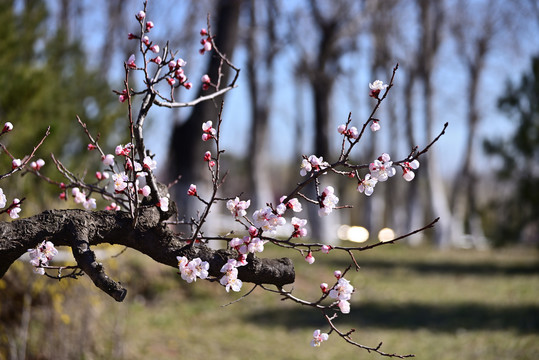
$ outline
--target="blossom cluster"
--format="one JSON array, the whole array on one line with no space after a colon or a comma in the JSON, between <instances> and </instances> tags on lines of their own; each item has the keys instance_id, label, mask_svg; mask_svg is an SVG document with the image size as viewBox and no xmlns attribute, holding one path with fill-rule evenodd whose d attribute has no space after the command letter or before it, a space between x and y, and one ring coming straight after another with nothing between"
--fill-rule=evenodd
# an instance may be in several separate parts
<instances>
[{"instance_id":1,"label":"blossom cluster","mask_svg":"<svg viewBox=\"0 0 539 360\"><path fill-rule=\"evenodd\" d=\"M329 337L330 336L326 333L321 333L321 330L318 329L313 332L313 338L311 341L311 346L315 347L319 347L323 341L327 341Z\"/></svg>"},{"instance_id":2,"label":"blossom cluster","mask_svg":"<svg viewBox=\"0 0 539 360\"><path fill-rule=\"evenodd\" d=\"M55 248L53 243L49 241L44 241L33 249L29 249L28 252L30 256L30 263L34 268L34 272L43 276L45 273L43 266L48 266L49 262L59 253Z\"/></svg>"},{"instance_id":3,"label":"blossom cluster","mask_svg":"<svg viewBox=\"0 0 539 360\"><path fill-rule=\"evenodd\" d=\"M320 197L320 208L318 211L319 216L325 216L329 215L336 206L339 200L339 199L334 193L334 188L331 186L327 186L322 193Z\"/></svg>"},{"instance_id":4,"label":"blossom cluster","mask_svg":"<svg viewBox=\"0 0 539 360\"><path fill-rule=\"evenodd\" d=\"M242 239L236 238L231 239L229 243L230 247L236 249L240 254L240 259L238 259L242 264L246 264L246 255L249 253L264 252L264 245L267 241L261 240L258 236L258 229L253 226L249 227L249 235L244 236Z\"/></svg>"},{"instance_id":5,"label":"blossom cluster","mask_svg":"<svg viewBox=\"0 0 539 360\"><path fill-rule=\"evenodd\" d=\"M350 312L350 305L349 301L354 290L354 289L350 282L342 277L339 277L336 285L331 289L329 293L329 297L336 299L338 302L338 306L342 313L346 314Z\"/></svg>"},{"instance_id":6,"label":"blossom cluster","mask_svg":"<svg viewBox=\"0 0 539 360\"><path fill-rule=\"evenodd\" d=\"M177 256L178 266L182 279L190 283L196 281L197 277L201 279L205 279L208 277L209 263L200 259L201 258L196 258L190 261L184 256L183 257Z\"/></svg>"},{"instance_id":7,"label":"blossom cluster","mask_svg":"<svg viewBox=\"0 0 539 360\"><path fill-rule=\"evenodd\" d=\"M306 175L312 171L318 171L323 170L329 167L329 163L325 162L322 157L318 157L315 155L311 155L307 158L304 158L300 166L300 173L301 177Z\"/></svg>"},{"instance_id":8,"label":"blossom cluster","mask_svg":"<svg viewBox=\"0 0 539 360\"><path fill-rule=\"evenodd\" d=\"M242 217L246 216L247 213L246 210L250 205L250 200L244 201L240 201L238 197L237 197L233 200L228 200L226 204L227 209L228 209L235 218Z\"/></svg>"},{"instance_id":9,"label":"blossom cluster","mask_svg":"<svg viewBox=\"0 0 539 360\"><path fill-rule=\"evenodd\" d=\"M229 259L226 264L223 265L220 271L225 274L220 280L220 284L224 286L228 293L231 289L236 292L240 291L242 286L242 281L237 278L238 274L238 270L237 267L243 265L238 263L235 259Z\"/></svg>"}]
</instances>

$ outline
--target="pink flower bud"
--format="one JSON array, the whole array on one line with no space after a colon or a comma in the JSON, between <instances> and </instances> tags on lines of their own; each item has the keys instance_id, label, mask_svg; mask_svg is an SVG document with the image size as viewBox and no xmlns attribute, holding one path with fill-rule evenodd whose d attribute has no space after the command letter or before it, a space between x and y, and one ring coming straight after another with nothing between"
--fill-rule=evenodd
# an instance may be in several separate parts
<instances>
[{"instance_id":1,"label":"pink flower bud","mask_svg":"<svg viewBox=\"0 0 539 360\"><path fill-rule=\"evenodd\" d=\"M187 194L190 196L193 196L197 195L197 191L196 186L197 185L191 184L188 191L187 190Z\"/></svg>"},{"instance_id":2,"label":"pink flower bud","mask_svg":"<svg viewBox=\"0 0 539 360\"><path fill-rule=\"evenodd\" d=\"M135 59L135 55L133 53L128 59L126 63L128 68L132 69L136 69Z\"/></svg>"},{"instance_id":3,"label":"pink flower bud","mask_svg":"<svg viewBox=\"0 0 539 360\"><path fill-rule=\"evenodd\" d=\"M12 169L15 169L21 166L22 162L20 159L13 159L12 162Z\"/></svg>"},{"instance_id":4,"label":"pink flower bud","mask_svg":"<svg viewBox=\"0 0 539 360\"><path fill-rule=\"evenodd\" d=\"M258 229L256 227L252 226L250 226L248 232L249 230L249 234L253 237L257 236L258 234Z\"/></svg>"},{"instance_id":5,"label":"pink flower bud","mask_svg":"<svg viewBox=\"0 0 539 360\"><path fill-rule=\"evenodd\" d=\"M379 130L380 130L381 127L380 126L378 122L379 121L374 120L370 126L371 131L375 132Z\"/></svg>"},{"instance_id":6,"label":"pink flower bud","mask_svg":"<svg viewBox=\"0 0 539 360\"><path fill-rule=\"evenodd\" d=\"M204 161L210 161L211 159L211 153L212 152L208 151L204 154Z\"/></svg>"},{"instance_id":7,"label":"pink flower bud","mask_svg":"<svg viewBox=\"0 0 539 360\"><path fill-rule=\"evenodd\" d=\"M334 276L338 279L340 279L342 276L342 272L338 270L334 271Z\"/></svg>"},{"instance_id":8,"label":"pink flower bud","mask_svg":"<svg viewBox=\"0 0 539 360\"><path fill-rule=\"evenodd\" d=\"M145 45L149 46L150 42L149 38L148 36L144 36L142 39L142 41Z\"/></svg>"},{"instance_id":9,"label":"pink flower bud","mask_svg":"<svg viewBox=\"0 0 539 360\"><path fill-rule=\"evenodd\" d=\"M150 59L150 61L155 63L159 65L160 63L161 65L162 59L160 56L157 56L157 57Z\"/></svg>"},{"instance_id":10,"label":"pink flower bud","mask_svg":"<svg viewBox=\"0 0 539 360\"><path fill-rule=\"evenodd\" d=\"M136 19L140 21L140 20L144 19L146 15L144 11L140 10L142 11L140 11L135 15Z\"/></svg>"},{"instance_id":11,"label":"pink flower bud","mask_svg":"<svg viewBox=\"0 0 539 360\"><path fill-rule=\"evenodd\" d=\"M210 77L206 74L202 76L201 81L204 83L210 83Z\"/></svg>"},{"instance_id":12,"label":"pink flower bud","mask_svg":"<svg viewBox=\"0 0 539 360\"><path fill-rule=\"evenodd\" d=\"M203 49L206 51L211 51L212 49L212 45L210 41L208 41L204 44Z\"/></svg>"},{"instance_id":13,"label":"pink flower bud","mask_svg":"<svg viewBox=\"0 0 539 360\"><path fill-rule=\"evenodd\" d=\"M321 249L322 252L326 254L330 253L328 252L333 248L329 245L323 245Z\"/></svg>"},{"instance_id":14,"label":"pink flower bud","mask_svg":"<svg viewBox=\"0 0 539 360\"><path fill-rule=\"evenodd\" d=\"M215 165L215 161L212 160L209 162L209 165L212 169Z\"/></svg>"},{"instance_id":15,"label":"pink flower bud","mask_svg":"<svg viewBox=\"0 0 539 360\"><path fill-rule=\"evenodd\" d=\"M328 284L326 283L322 283L321 282L320 287L323 293L326 293L328 290Z\"/></svg>"},{"instance_id":16,"label":"pink flower bud","mask_svg":"<svg viewBox=\"0 0 539 360\"><path fill-rule=\"evenodd\" d=\"M340 134L344 134L346 131L346 125L344 124L342 124L338 126L338 129L337 129Z\"/></svg>"},{"instance_id":17,"label":"pink flower bud","mask_svg":"<svg viewBox=\"0 0 539 360\"><path fill-rule=\"evenodd\" d=\"M155 53L158 53L160 49L159 45L155 44L156 45L152 45L150 48L151 51Z\"/></svg>"},{"instance_id":18,"label":"pink flower bud","mask_svg":"<svg viewBox=\"0 0 539 360\"><path fill-rule=\"evenodd\" d=\"M154 26L154 23L151 21L147 21L146 24L146 31L150 31L150 28L151 30Z\"/></svg>"},{"instance_id":19,"label":"pink flower bud","mask_svg":"<svg viewBox=\"0 0 539 360\"><path fill-rule=\"evenodd\" d=\"M208 33L206 29L204 28L203 27L200 31L200 35L203 36L209 35L208 34Z\"/></svg>"},{"instance_id":20,"label":"pink flower bud","mask_svg":"<svg viewBox=\"0 0 539 360\"><path fill-rule=\"evenodd\" d=\"M308 255L305 258L305 259L309 264L313 264L315 262L315 258L313 257L311 252L309 251Z\"/></svg>"},{"instance_id":21,"label":"pink flower bud","mask_svg":"<svg viewBox=\"0 0 539 360\"><path fill-rule=\"evenodd\" d=\"M11 122L6 122L4 125L2 132L3 133L11 131L13 128L13 126Z\"/></svg>"},{"instance_id":22,"label":"pink flower bud","mask_svg":"<svg viewBox=\"0 0 539 360\"><path fill-rule=\"evenodd\" d=\"M170 86L175 86L173 85L177 82L176 81L174 78L168 77L166 79Z\"/></svg>"},{"instance_id":23,"label":"pink flower bud","mask_svg":"<svg viewBox=\"0 0 539 360\"><path fill-rule=\"evenodd\" d=\"M192 83L190 82L186 82L188 83L184 83L183 86L188 90L192 88Z\"/></svg>"}]
</instances>

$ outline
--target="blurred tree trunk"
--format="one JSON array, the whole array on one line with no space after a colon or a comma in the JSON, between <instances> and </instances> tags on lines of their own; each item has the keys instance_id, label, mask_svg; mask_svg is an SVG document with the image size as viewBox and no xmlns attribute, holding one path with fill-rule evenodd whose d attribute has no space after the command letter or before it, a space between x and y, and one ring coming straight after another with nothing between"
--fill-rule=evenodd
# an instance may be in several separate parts
<instances>
[{"instance_id":1,"label":"blurred tree trunk","mask_svg":"<svg viewBox=\"0 0 539 360\"><path fill-rule=\"evenodd\" d=\"M249 15L250 23L247 40L247 49L248 53L247 68L251 113L251 125L247 158L247 171L249 183L249 194L255 208L261 208L268 202L274 202L271 182L269 157L267 156L269 119L272 103L275 80L274 65L276 56L279 50L275 21L279 16L277 5L273 2L258 2L251 0L249 4ZM261 10L267 15L261 20Z\"/></svg>"},{"instance_id":2,"label":"blurred tree trunk","mask_svg":"<svg viewBox=\"0 0 539 360\"><path fill-rule=\"evenodd\" d=\"M342 75L341 62L345 55L357 50L357 43L362 23L363 1L342 0L330 2L322 0L309 0L310 17L316 38L316 40L307 39L307 35L294 39L298 42L298 49L307 46L303 53L299 63L298 74L307 79L313 95L314 119L314 154L318 157L322 156L326 160L330 160L330 134L334 134L335 130L330 127L331 121L331 98L335 84L339 76ZM315 208L311 207L309 214L312 237L327 242L332 242L336 237L335 227L341 222L337 215L332 215L332 219L324 218L319 218ZM330 184L321 184L321 192L324 187ZM309 41L316 42L316 46L312 46ZM309 196L315 198L314 190Z\"/></svg>"},{"instance_id":3,"label":"blurred tree trunk","mask_svg":"<svg viewBox=\"0 0 539 360\"><path fill-rule=\"evenodd\" d=\"M417 0L421 27L420 44L418 59L417 75L423 85L423 110L425 130L425 144L430 143L434 137L433 125L435 92L432 83L432 79L436 58L442 38L442 29L445 19L443 1ZM435 227L435 242L439 248L446 248L450 245L452 240L451 227L452 217L443 178L441 177L438 167L436 150L433 146L429 151L427 161L422 160L422 167L426 166L427 178L426 188L432 211L427 210L427 214L431 214L435 217L441 217L440 225Z\"/></svg>"},{"instance_id":4,"label":"blurred tree trunk","mask_svg":"<svg viewBox=\"0 0 539 360\"><path fill-rule=\"evenodd\" d=\"M188 119L182 123L176 123L173 128L169 150L169 156L168 173L171 180L181 175L180 183L173 189L174 193L183 195L190 183L197 183L201 177L206 165L202 160L205 151L210 150L209 145L201 141L200 137L192 134L202 134L201 126L203 122L211 120L216 124L218 117L221 102L224 98L221 96L212 101L201 102L194 107ZM242 0L222 0L217 3L217 7L211 19L215 26L211 28L215 37L214 41L218 49L230 58L233 53L237 43L239 23L239 17ZM208 54L206 55L209 60L206 73L210 76L212 82L216 82L218 75L219 59ZM184 196L175 196L181 214L191 211L196 205L188 203L189 199ZM226 68L221 83L227 83L229 72ZM210 94L212 90L203 91L200 87L198 96Z\"/></svg>"},{"instance_id":5,"label":"blurred tree trunk","mask_svg":"<svg viewBox=\"0 0 539 360\"><path fill-rule=\"evenodd\" d=\"M493 3L489 2L482 10L480 20L474 15L473 19L468 17L470 15L456 17L451 25L452 34L457 42L458 55L462 58L467 72L467 78L466 105L467 111L465 128L467 132L463 158L459 172L454 181L451 200L451 205L455 220L455 232L462 237L467 233L471 234L474 240L479 240L484 238L477 207L477 194L476 187L477 177L473 164L475 157L477 129L481 119L478 98L480 87L480 80L485 68L485 63L495 32ZM464 1L459 1L458 14L470 14L471 9ZM479 26L473 26L479 21Z\"/></svg>"}]
</instances>

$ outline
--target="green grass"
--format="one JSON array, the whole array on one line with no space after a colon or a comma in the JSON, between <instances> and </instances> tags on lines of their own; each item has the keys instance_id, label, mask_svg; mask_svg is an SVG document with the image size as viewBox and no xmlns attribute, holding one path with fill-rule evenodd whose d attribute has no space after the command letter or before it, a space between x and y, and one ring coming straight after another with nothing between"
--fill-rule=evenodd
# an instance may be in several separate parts
<instances>
[{"instance_id":1,"label":"green grass","mask_svg":"<svg viewBox=\"0 0 539 360\"><path fill-rule=\"evenodd\" d=\"M463 251L438 251L427 248L411 248L401 245L391 245L360 253L356 257L361 268L358 272L350 271L346 276L356 288L350 314L341 316L335 321L341 330L356 329L353 339L365 345L374 346L383 341L382 351L403 354L414 354L420 359L539 359L539 258L537 250ZM123 258L107 266L131 271L120 276L130 292L124 304L118 304L101 294L94 309L95 321L99 324L98 345L84 358L175 359L382 359L379 355L371 354L348 345L334 334L319 349L308 346L314 329L329 330L318 311L286 301L281 301L280 297L257 289L249 297L223 307L240 297L237 293L227 294L220 285L199 280L194 284L187 284L171 269L155 265L147 258L128 252ZM309 265L300 257L295 259L297 278L294 293L308 299L316 299L319 295L318 285L322 282L333 283L333 270L344 270L349 261L346 255L333 253L329 255L318 254L314 265ZM282 251L269 248L264 256L285 256ZM81 312L81 308L67 306L63 311ZM243 294L252 287L245 283Z\"/></svg>"}]
</instances>

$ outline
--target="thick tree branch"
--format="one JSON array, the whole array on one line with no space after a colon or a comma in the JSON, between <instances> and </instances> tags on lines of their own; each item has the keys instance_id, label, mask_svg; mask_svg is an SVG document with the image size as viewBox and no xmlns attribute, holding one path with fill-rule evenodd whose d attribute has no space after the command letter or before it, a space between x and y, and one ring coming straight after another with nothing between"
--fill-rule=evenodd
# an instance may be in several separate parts
<instances>
[{"instance_id":1,"label":"thick tree branch","mask_svg":"<svg viewBox=\"0 0 539 360\"><path fill-rule=\"evenodd\" d=\"M118 301L122 301L125 296L125 290L105 274L102 266L96 261L95 255L89 247L104 243L123 245L141 252L149 256L157 262L176 268L178 263L176 256L185 256L190 259L198 257L210 264L209 275L215 278L223 276L219 269L231 258L237 258L237 251L228 249L214 250L203 244L191 247L186 244L185 240L166 228L161 221L159 210L154 206L139 209L138 223L134 228L131 216L125 212L101 211L90 211L75 209L46 211L32 217L4 223L0 223L0 277L2 277L15 260L45 240L52 240L56 246L68 246L72 249L79 267L83 269L97 286ZM272 284L278 286L293 283L295 278L294 268L290 259L263 259L250 256L247 265L239 268L238 278L243 281L258 284Z\"/></svg>"}]
</instances>

